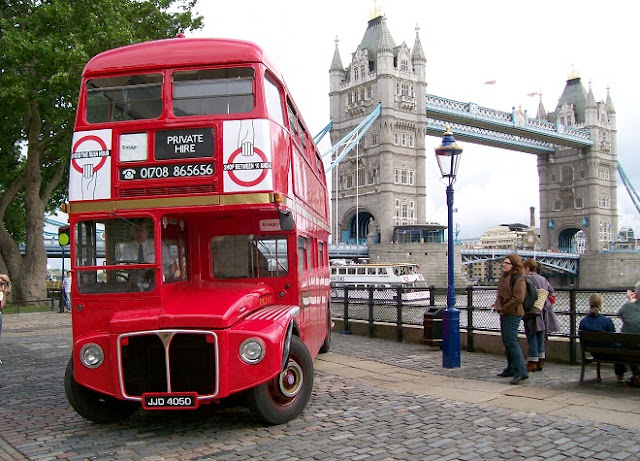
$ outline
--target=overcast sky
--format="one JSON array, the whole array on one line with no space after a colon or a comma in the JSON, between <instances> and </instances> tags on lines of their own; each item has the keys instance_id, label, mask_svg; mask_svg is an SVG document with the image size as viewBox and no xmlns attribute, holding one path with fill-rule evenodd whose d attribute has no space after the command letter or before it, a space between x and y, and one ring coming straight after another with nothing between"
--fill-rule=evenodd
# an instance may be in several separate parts
<instances>
[{"instance_id":1,"label":"overcast sky","mask_svg":"<svg viewBox=\"0 0 640 461\"><path fill-rule=\"evenodd\" d=\"M528 93L541 93L546 111L554 111L572 68L578 72L587 91L590 83L597 101L605 100L608 86L617 115L619 161L636 187L640 189L640 165L635 154L639 139L636 82L630 51L637 43L637 20L613 2L540 0L533 2L459 0L454 2L430 2L422 0L377 0L377 7L387 16L387 25L396 43L413 47L417 25L427 61L427 93L505 111L520 106L535 117L539 96L529 97ZM374 0L329 0L313 3L297 0L237 0L230 2L201 0L195 10L205 17L205 28L195 36L238 38L252 41L262 46L280 69L312 133L318 133L329 121L329 70L337 39L343 65L347 65L363 36L374 7ZM455 190L455 222L460 225L460 238L475 238L492 225L515 222L529 223L529 207L536 207L536 225L539 225L539 201L535 155L489 148L461 142L464 151ZM446 224L445 188L440 180L433 150L442 139L427 137L427 220ZM618 200L619 226L630 225L640 233L640 218L619 179ZM520 192L502 200L499 208L492 206L496 198L513 189L521 184ZM483 85L493 79L496 85Z\"/></svg>"}]
</instances>

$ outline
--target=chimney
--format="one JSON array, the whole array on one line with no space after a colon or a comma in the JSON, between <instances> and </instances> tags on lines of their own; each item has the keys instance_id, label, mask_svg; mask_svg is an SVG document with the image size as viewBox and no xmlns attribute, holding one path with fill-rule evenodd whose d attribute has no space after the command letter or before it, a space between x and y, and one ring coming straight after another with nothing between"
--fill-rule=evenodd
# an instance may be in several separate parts
<instances>
[{"instance_id":1,"label":"chimney","mask_svg":"<svg viewBox=\"0 0 640 461\"><path fill-rule=\"evenodd\" d=\"M531 206L533 207L530 207L530 226L531 228L535 228L535 207Z\"/></svg>"}]
</instances>

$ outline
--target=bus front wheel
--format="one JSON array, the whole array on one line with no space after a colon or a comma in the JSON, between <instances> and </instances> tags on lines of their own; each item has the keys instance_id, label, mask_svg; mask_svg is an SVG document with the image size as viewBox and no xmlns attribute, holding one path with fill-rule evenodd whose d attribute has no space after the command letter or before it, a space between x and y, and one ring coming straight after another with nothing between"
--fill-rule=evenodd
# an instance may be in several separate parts
<instances>
[{"instance_id":1,"label":"bus front wheel","mask_svg":"<svg viewBox=\"0 0 640 461\"><path fill-rule=\"evenodd\" d=\"M268 424L282 424L294 419L301 414L309 401L313 385L313 365L311 357L305 345L296 335L292 337L290 357L285 370L272 380L250 390L248 396L248 406L254 415Z\"/></svg>"},{"instance_id":2,"label":"bus front wheel","mask_svg":"<svg viewBox=\"0 0 640 461\"><path fill-rule=\"evenodd\" d=\"M79 384L73 377L73 360L70 359L66 369L64 380L66 396L72 408L81 416L96 423L109 423L119 421L125 419L135 412L139 406L136 402L124 401L100 393L87 388Z\"/></svg>"}]
</instances>

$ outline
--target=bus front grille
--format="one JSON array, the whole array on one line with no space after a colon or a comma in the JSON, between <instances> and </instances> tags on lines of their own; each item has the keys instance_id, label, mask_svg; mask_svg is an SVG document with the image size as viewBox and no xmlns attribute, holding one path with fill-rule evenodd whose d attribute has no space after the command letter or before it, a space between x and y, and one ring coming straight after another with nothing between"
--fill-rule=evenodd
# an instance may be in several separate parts
<instances>
[{"instance_id":1,"label":"bus front grille","mask_svg":"<svg viewBox=\"0 0 640 461\"><path fill-rule=\"evenodd\" d=\"M140 397L143 393L195 392L200 396L214 396L217 392L217 339L214 333L161 330L150 332L123 335L119 338L121 375L124 393L126 397Z\"/></svg>"}]
</instances>

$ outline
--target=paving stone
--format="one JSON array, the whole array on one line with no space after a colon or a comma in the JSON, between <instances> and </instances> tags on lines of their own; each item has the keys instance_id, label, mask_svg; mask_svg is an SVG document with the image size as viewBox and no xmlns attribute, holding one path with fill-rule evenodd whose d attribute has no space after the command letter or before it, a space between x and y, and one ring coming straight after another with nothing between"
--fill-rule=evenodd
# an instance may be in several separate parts
<instances>
[{"instance_id":1,"label":"paving stone","mask_svg":"<svg viewBox=\"0 0 640 461\"><path fill-rule=\"evenodd\" d=\"M135 413L127 422L100 426L87 422L73 412L64 397L63 378L71 347L70 316L53 313L5 315L0 349L4 363L0 368L0 418L3 422L0 437L0 460L134 460L138 461L209 460L350 460L361 459L385 461L494 459L503 460L638 459L640 430L625 420L639 417L631 409L640 407L640 390L608 381L577 386L579 367L548 362L543 373L533 373L524 386L510 386L494 375L504 367L504 357L462 351L462 368L442 369L442 353L436 349L352 335L334 335L331 353L318 356L313 397L301 417L285 425L264 427L256 423L245 407L204 407L195 412ZM578 410L564 414L551 414L543 410L562 404ZM532 450L513 443L526 434L534 434L527 442ZM497 405L509 399L539 403L523 405ZM474 402L476 396L488 396L481 405ZM606 414L606 421L596 421L596 414ZM439 392L427 394L430 387ZM353 375L342 376L345 369Z\"/></svg>"}]
</instances>

